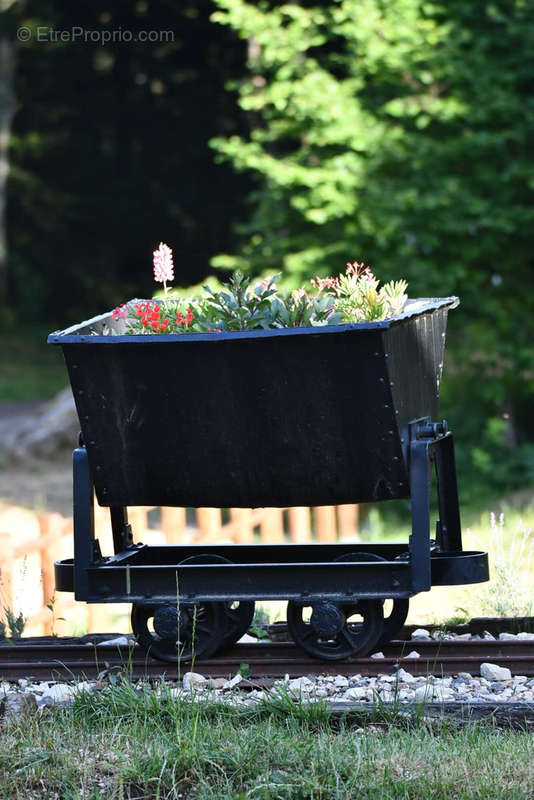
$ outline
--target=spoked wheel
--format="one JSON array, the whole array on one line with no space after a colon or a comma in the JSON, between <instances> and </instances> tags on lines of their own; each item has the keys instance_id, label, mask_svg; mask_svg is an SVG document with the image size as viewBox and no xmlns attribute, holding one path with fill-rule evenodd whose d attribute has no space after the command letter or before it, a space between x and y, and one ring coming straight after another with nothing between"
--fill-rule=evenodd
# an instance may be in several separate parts
<instances>
[{"instance_id":1,"label":"spoked wheel","mask_svg":"<svg viewBox=\"0 0 534 800\"><path fill-rule=\"evenodd\" d=\"M216 603L221 607L222 617L223 633L222 640L217 649L225 649L230 647L238 641L248 630L252 622L255 609L255 605L254 601L236 601L238 600ZM217 554L204 554L190 557L181 562L181 565L192 564L197 564L232 563L231 561Z\"/></svg>"},{"instance_id":2,"label":"spoked wheel","mask_svg":"<svg viewBox=\"0 0 534 800\"><path fill-rule=\"evenodd\" d=\"M376 643L377 648L383 646L392 640L399 632L402 628L407 618L409 607L409 599L389 599L390 607L389 613L384 613L384 618L382 634ZM336 561L383 561L387 560L376 554L367 552L353 552L344 555L337 558ZM384 598L383 603L388 601L388 598ZM353 606L349 606L345 609L349 609Z\"/></svg>"},{"instance_id":3,"label":"spoked wheel","mask_svg":"<svg viewBox=\"0 0 534 800\"><path fill-rule=\"evenodd\" d=\"M383 623L383 610L381 600L362 600L348 608L328 601L306 606L295 601L289 601L287 608L287 624L294 641L312 656L326 660L337 660L358 655L362 656L368 653L374 646L381 634Z\"/></svg>"},{"instance_id":4,"label":"spoked wheel","mask_svg":"<svg viewBox=\"0 0 534 800\"><path fill-rule=\"evenodd\" d=\"M390 599L391 605L391 609L387 615L385 611L383 632L376 646L384 646L396 637L403 627L408 615L409 607L409 599Z\"/></svg>"},{"instance_id":5,"label":"spoked wheel","mask_svg":"<svg viewBox=\"0 0 534 800\"><path fill-rule=\"evenodd\" d=\"M187 662L195 658L200 659L210 657L221 644L225 623L220 603L180 603L178 608L176 604L147 605L149 604L133 604L131 620L133 631L140 645L145 648L152 657L168 662Z\"/></svg>"},{"instance_id":6,"label":"spoked wheel","mask_svg":"<svg viewBox=\"0 0 534 800\"><path fill-rule=\"evenodd\" d=\"M230 647L236 643L248 630L254 617L255 605L254 601L230 601L221 604L225 620L226 630L220 649L225 649Z\"/></svg>"}]
</instances>

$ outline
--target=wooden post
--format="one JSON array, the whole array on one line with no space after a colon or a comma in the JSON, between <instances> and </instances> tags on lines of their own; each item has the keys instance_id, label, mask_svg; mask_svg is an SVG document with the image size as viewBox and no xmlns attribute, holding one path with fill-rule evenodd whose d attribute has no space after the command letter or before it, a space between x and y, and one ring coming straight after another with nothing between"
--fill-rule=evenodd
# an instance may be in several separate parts
<instances>
[{"instance_id":1,"label":"wooden post","mask_svg":"<svg viewBox=\"0 0 534 800\"><path fill-rule=\"evenodd\" d=\"M138 506L140 507L128 507L128 520L132 528L133 538L134 542L142 542L145 531L148 527L147 514L147 509L144 507Z\"/></svg>"},{"instance_id":2,"label":"wooden post","mask_svg":"<svg viewBox=\"0 0 534 800\"><path fill-rule=\"evenodd\" d=\"M12 566L13 560L11 534L9 533L0 532L0 610L7 608L13 610L12 578L13 572Z\"/></svg>"},{"instance_id":3,"label":"wooden post","mask_svg":"<svg viewBox=\"0 0 534 800\"><path fill-rule=\"evenodd\" d=\"M177 545L183 543L183 537L186 525L186 509L177 507L161 507L161 527L164 534L167 544Z\"/></svg>"},{"instance_id":4,"label":"wooden post","mask_svg":"<svg viewBox=\"0 0 534 800\"><path fill-rule=\"evenodd\" d=\"M274 508L265 508L260 525L260 538L262 543L278 543L284 541L283 514L282 509Z\"/></svg>"},{"instance_id":5,"label":"wooden post","mask_svg":"<svg viewBox=\"0 0 534 800\"><path fill-rule=\"evenodd\" d=\"M220 535L221 527L221 511L217 508L199 508L196 510L197 518L197 523L199 530L199 536L197 541L201 542L216 543Z\"/></svg>"},{"instance_id":6,"label":"wooden post","mask_svg":"<svg viewBox=\"0 0 534 800\"><path fill-rule=\"evenodd\" d=\"M339 536L340 539L349 539L356 540L360 539L359 534L358 524L359 518L359 509L358 505L350 504L337 506L337 512Z\"/></svg>"},{"instance_id":7,"label":"wooden post","mask_svg":"<svg viewBox=\"0 0 534 800\"><path fill-rule=\"evenodd\" d=\"M336 517L336 510L334 506L320 506L314 507L315 525L316 534L318 542L334 542L337 540Z\"/></svg>"},{"instance_id":8,"label":"wooden post","mask_svg":"<svg viewBox=\"0 0 534 800\"><path fill-rule=\"evenodd\" d=\"M39 524L41 541L40 553L43 599L43 606L50 604L54 598L55 594L54 560L58 558L59 541L61 537L64 525L64 521L61 515L57 513L39 514ZM52 612L48 617L44 616L43 627L44 635L50 635L55 632L52 629L53 623Z\"/></svg>"},{"instance_id":9,"label":"wooden post","mask_svg":"<svg viewBox=\"0 0 534 800\"><path fill-rule=\"evenodd\" d=\"M289 534L291 542L300 543L307 543L311 541L311 530L310 509L307 507L292 507L288 509L289 519Z\"/></svg>"},{"instance_id":10,"label":"wooden post","mask_svg":"<svg viewBox=\"0 0 534 800\"><path fill-rule=\"evenodd\" d=\"M231 523L233 530L233 534L232 538L235 543L240 544L245 544L253 542L252 510L244 508L231 508L229 510Z\"/></svg>"}]
</instances>

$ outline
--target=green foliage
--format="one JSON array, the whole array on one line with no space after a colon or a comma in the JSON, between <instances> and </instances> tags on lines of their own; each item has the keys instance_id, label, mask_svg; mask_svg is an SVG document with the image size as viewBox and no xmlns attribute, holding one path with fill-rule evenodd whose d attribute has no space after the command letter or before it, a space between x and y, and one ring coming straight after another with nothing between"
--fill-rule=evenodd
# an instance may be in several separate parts
<instances>
[{"instance_id":1,"label":"green foliage","mask_svg":"<svg viewBox=\"0 0 534 800\"><path fill-rule=\"evenodd\" d=\"M239 226L240 244L233 256L226 254L223 261L258 274L267 269L281 269L293 287L312 274L329 275L345 253L364 254L367 261L379 264L387 278L407 277L413 296L459 295L464 308L455 317L448 348L443 409L454 420L462 463L477 484L503 491L518 481L532 481L534 427L531 410L534 397L534 294L527 292L533 268L530 234L534 220L534 166L527 145L534 125L534 108L530 95L534 66L530 53L534 31L534 18L524 0L501 0L484 6L453 0L447 4L406 0L384 3L379 0L255 4L241 0L214 0L218 8L212 19L249 43L249 76L239 84L239 104L250 120L249 134L213 138L212 144L221 159L256 178L248 223ZM484 428L487 420L506 419L498 443L488 441Z\"/></svg>"},{"instance_id":2,"label":"green foliage","mask_svg":"<svg viewBox=\"0 0 534 800\"><path fill-rule=\"evenodd\" d=\"M10 638L16 639L21 638L26 624L26 620L21 611L17 616L12 609L8 607L4 607L5 623L0 621L0 638L6 635L6 631L9 630ZM6 627L6 622L7 624L7 630Z\"/></svg>"}]
</instances>

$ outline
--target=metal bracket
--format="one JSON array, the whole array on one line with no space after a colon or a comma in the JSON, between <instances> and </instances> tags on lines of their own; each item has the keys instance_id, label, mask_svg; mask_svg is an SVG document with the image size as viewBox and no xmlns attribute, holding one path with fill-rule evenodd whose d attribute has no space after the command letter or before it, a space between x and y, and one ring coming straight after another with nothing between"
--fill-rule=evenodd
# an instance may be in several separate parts
<instances>
[{"instance_id":1,"label":"metal bracket","mask_svg":"<svg viewBox=\"0 0 534 800\"><path fill-rule=\"evenodd\" d=\"M94 535L94 490L86 450L84 446L76 448L73 452L73 513L74 535L74 587L76 600L87 600L89 591L88 580L88 568L94 564L96 554L101 558L100 549Z\"/></svg>"},{"instance_id":2,"label":"metal bracket","mask_svg":"<svg viewBox=\"0 0 534 800\"><path fill-rule=\"evenodd\" d=\"M448 424L446 420L435 423L431 422L429 417L425 417L409 423L410 438L434 440L446 435L448 432Z\"/></svg>"},{"instance_id":3,"label":"metal bracket","mask_svg":"<svg viewBox=\"0 0 534 800\"><path fill-rule=\"evenodd\" d=\"M430 515L429 510L431 471L431 463L434 462L437 476L437 488L440 517L436 526L436 540L435 551L462 552L460 519L452 434L448 430L447 422L433 423L426 417L409 423L410 439L410 477L412 516L412 533L409 540L412 572L413 591L425 591L431 588L431 572L430 555L433 544L430 539Z\"/></svg>"},{"instance_id":4,"label":"metal bracket","mask_svg":"<svg viewBox=\"0 0 534 800\"><path fill-rule=\"evenodd\" d=\"M131 526L128 522L127 508L120 506L111 506L110 511L114 548L115 554L122 552L134 546L133 541L133 534Z\"/></svg>"}]
</instances>

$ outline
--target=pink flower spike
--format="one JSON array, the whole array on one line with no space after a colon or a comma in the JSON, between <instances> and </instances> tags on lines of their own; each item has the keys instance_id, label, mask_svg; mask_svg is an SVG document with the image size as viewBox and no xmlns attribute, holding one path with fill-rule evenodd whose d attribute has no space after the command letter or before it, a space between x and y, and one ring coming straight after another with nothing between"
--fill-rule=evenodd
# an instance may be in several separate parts
<instances>
[{"instance_id":1,"label":"pink flower spike","mask_svg":"<svg viewBox=\"0 0 534 800\"><path fill-rule=\"evenodd\" d=\"M166 282L174 279L173 257L171 248L162 242L160 242L158 249L153 252L154 278L156 282L163 282L165 294L167 291Z\"/></svg>"}]
</instances>

